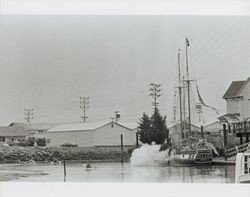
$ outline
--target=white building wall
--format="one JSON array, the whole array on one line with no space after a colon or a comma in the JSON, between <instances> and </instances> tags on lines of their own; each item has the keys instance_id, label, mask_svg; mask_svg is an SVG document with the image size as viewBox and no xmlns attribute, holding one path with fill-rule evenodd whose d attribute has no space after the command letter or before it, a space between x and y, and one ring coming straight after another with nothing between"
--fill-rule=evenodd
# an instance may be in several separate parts
<instances>
[{"instance_id":1,"label":"white building wall","mask_svg":"<svg viewBox=\"0 0 250 197\"><path fill-rule=\"evenodd\" d=\"M227 100L226 103L227 113L236 113L236 105L234 100Z\"/></svg>"},{"instance_id":2,"label":"white building wall","mask_svg":"<svg viewBox=\"0 0 250 197\"><path fill-rule=\"evenodd\" d=\"M214 122L216 123L213 123L209 125L204 128L204 131L216 134L220 134L218 133L223 130L223 126L218 122Z\"/></svg>"},{"instance_id":3,"label":"white building wall","mask_svg":"<svg viewBox=\"0 0 250 197\"><path fill-rule=\"evenodd\" d=\"M51 146L59 146L66 143L72 144L76 144L80 147L87 147L92 146L94 145L93 140L93 132L95 131L62 131L58 132L47 132L46 136L50 139L50 142L46 145Z\"/></svg>"},{"instance_id":4,"label":"white building wall","mask_svg":"<svg viewBox=\"0 0 250 197\"><path fill-rule=\"evenodd\" d=\"M94 145L97 146L120 146L121 142L121 134L123 134L123 145L135 145L136 143L136 132L134 131L121 126L114 123L110 123L96 130L95 129L94 141Z\"/></svg>"},{"instance_id":5,"label":"white building wall","mask_svg":"<svg viewBox=\"0 0 250 197\"><path fill-rule=\"evenodd\" d=\"M242 94L243 98L240 104L241 112L241 117L244 118L249 118L250 116L250 84L248 84L248 85L244 90Z\"/></svg>"}]
</instances>

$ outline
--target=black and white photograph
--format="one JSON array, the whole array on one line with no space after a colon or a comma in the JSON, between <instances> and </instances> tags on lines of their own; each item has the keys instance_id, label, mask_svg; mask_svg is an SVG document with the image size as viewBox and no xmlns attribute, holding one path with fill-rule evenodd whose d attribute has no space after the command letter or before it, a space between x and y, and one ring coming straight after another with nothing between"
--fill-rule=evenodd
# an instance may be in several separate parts
<instances>
[{"instance_id":1,"label":"black and white photograph","mask_svg":"<svg viewBox=\"0 0 250 197\"><path fill-rule=\"evenodd\" d=\"M20 12L13 14L17 8L8 11L7 7L11 5L4 1L0 21L0 182L21 183L27 182L60 183L124 183L227 184L250 183L250 18L248 14L218 15L184 14L90 14L50 14L27 14Z\"/></svg>"}]
</instances>

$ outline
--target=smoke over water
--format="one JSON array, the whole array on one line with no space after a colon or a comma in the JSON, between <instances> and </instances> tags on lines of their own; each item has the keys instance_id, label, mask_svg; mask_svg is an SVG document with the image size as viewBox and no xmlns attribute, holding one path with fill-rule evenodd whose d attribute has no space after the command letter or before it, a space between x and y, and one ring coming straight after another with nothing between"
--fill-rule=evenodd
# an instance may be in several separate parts
<instances>
[{"instance_id":1,"label":"smoke over water","mask_svg":"<svg viewBox=\"0 0 250 197\"><path fill-rule=\"evenodd\" d=\"M154 166L163 165L167 165L171 157L169 156L168 155L168 149L164 151L159 151L160 147L160 145L152 145L144 144L139 148L134 150L131 157L130 161L132 166Z\"/></svg>"}]
</instances>

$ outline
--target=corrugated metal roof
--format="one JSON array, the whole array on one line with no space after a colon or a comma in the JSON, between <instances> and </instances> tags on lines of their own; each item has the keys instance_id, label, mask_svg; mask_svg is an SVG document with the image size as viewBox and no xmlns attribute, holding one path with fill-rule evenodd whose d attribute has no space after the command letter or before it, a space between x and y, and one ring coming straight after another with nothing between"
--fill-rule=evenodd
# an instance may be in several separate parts
<instances>
[{"instance_id":1,"label":"corrugated metal roof","mask_svg":"<svg viewBox=\"0 0 250 197\"><path fill-rule=\"evenodd\" d=\"M81 123L76 123L62 124L58 126L51 129L47 130L47 132L54 132L71 131L85 131L94 130L105 125L112 122L108 121L105 122L97 122Z\"/></svg>"},{"instance_id":2,"label":"corrugated metal roof","mask_svg":"<svg viewBox=\"0 0 250 197\"><path fill-rule=\"evenodd\" d=\"M62 124L56 127L52 128L46 131L49 132L55 132L72 131L86 131L95 130L99 128L108 124L113 123L120 126L124 127L130 130L134 129L138 126L137 123L125 122L118 122L118 123L110 121L105 121L101 122L96 122L80 123L76 123Z\"/></svg>"},{"instance_id":3,"label":"corrugated metal roof","mask_svg":"<svg viewBox=\"0 0 250 197\"><path fill-rule=\"evenodd\" d=\"M123 121L117 123L125 127L130 129L134 129L138 127L138 123L134 122L121 122Z\"/></svg>"},{"instance_id":4,"label":"corrugated metal roof","mask_svg":"<svg viewBox=\"0 0 250 197\"><path fill-rule=\"evenodd\" d=\"M238 95L239 89L240 91L242 87L246 81L233 81L227 90L223 97L223 99L228 99L237 97Z\"/></svg>"},{"instance_id":5,"label":"corrugated metal roof","mask_svg":"<svg viewBox=\"0 0 250 197\"><path fill-rule=\"evenodd\" d=\"M31 131L41 130L45 130L45 131L49 129L53 128L60 125L59 123L28 123L30 124L26 124L27 129Z\"/></svg>"}]
</instances>

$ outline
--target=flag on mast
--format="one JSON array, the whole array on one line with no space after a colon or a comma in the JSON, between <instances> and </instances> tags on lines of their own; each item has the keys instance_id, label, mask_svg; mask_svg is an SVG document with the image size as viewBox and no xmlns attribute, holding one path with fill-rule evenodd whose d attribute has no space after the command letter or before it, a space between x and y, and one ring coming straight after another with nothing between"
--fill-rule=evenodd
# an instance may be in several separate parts
<instances>
[{"instance_id":1,"label":"flag on mast","mask_svg":"<svg viewBox=\"0 0 250 197\"><path fill-rule=\"evenodd\" d=\"M213 109L217 114L218 116L219 114L219 110L218 110L215 108L211 106L207 105L206 105L201 96L198 88L197 81L196 83L196 87L199 101L203 106Z\"/></svg>"}]
</instances>

